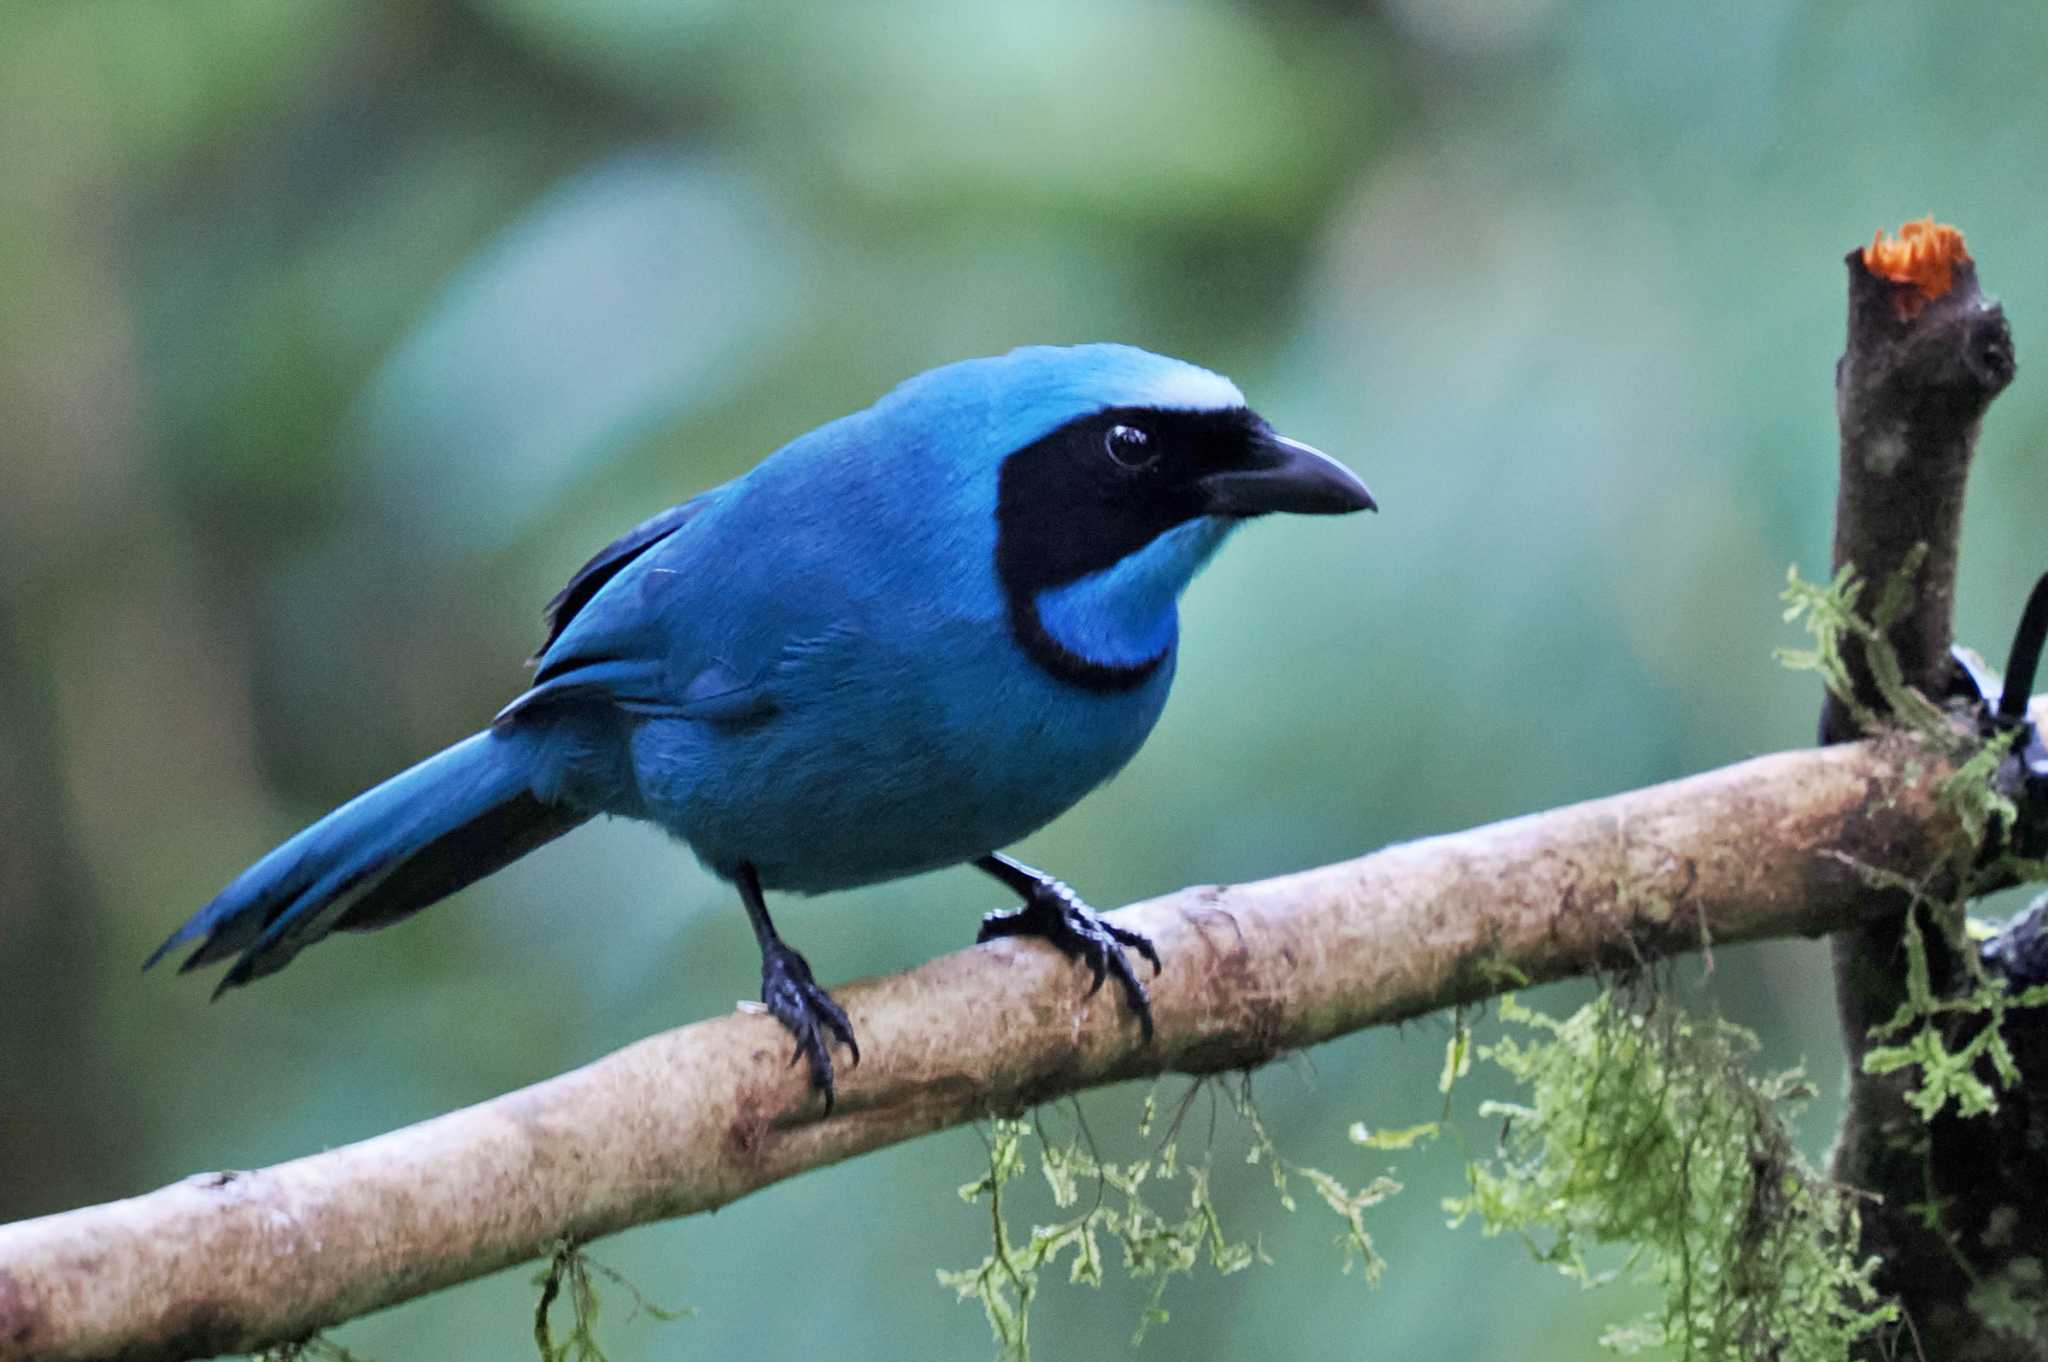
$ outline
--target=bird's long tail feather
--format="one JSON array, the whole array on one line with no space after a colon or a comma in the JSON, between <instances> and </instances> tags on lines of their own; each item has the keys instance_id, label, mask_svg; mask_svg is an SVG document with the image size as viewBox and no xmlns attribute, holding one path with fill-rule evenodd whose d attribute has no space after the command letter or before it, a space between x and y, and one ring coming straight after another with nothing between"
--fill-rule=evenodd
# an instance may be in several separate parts
<instances>
[{"instance_id":1,"label":"bird's long tail feather","mask_svg":"<svg viewBox=\"0 0 2048 1362\"><path fill-rule=\"evenodd\" d=\"M297 834L250 867L152 953L146 968L183 943L201 941L180 972L239 954L220 991L280 970L299 951L332 931L379 928L417 911L580 824L589 815L543 802L532 793L529 748L521 735L486 731L449 748L350 801Z\"/></svg>"}]
</instances>

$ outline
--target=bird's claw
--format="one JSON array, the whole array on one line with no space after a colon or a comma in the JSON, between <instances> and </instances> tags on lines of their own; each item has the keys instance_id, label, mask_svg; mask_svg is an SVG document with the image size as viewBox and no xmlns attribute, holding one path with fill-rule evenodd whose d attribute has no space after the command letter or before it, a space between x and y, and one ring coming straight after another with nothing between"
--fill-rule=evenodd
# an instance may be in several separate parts
<instances>
[{"instance_id":1,"label":"bird's claw","mask_svg":"<svg viewBox=\"0 0 2048 1362\"><path fill-rule=\"evenodd\" d=\"M1034 936L1043 938L1071 959L1082 960L1093 975L1088 995L1092 997L1113 973L1140 1025L1143 1039L1149 1044L1154 1030L1148 994L1125 951L1133 951L1150 963L1155 977L1162 969L1162 961L1149 937L1110 923L1094 911L1063 883L1049 880L1028 895L1021 909L986 914L976 937L979 944L999 937Z\"/></svg>"},{"instance_id":2,"label":"bird's claw","mask_svg":"<svg viewBox=\"0 0 2048 1362\"><path fill-rule=\"evenodd\" d=\"M780 945L763 953L762 997L767 1010L793 1035L795 1042L790 1063L807 1058L810 1064L812 1086L822 1094L826 1115L830 1114L835 1102L834 1072L827 1036L848 1048L852 1064L859 1064L860 1052L848 1015L814 979L809 966L800 953Z\"/></svg>"}]
</instances>

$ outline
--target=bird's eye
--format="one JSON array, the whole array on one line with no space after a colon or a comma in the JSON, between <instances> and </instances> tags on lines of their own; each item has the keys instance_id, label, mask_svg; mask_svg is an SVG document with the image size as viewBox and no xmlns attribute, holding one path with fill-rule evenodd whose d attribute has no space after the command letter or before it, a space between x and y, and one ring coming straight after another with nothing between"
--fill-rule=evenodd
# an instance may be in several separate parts
<instances>
[{"instance_id":1,"label":"bird's eye","mask_svg":"<svg viewBox=\"0 0 2048 1362\"><path fill-rule=\"evenodd\" d=\"M1159 459L1159 454L1148 432L1140 427L1119 424L1109 428L1104 437L1105 450L1113 461L1126 468L1137 469L1148 467Z\"/></svg>"}]
</instances>

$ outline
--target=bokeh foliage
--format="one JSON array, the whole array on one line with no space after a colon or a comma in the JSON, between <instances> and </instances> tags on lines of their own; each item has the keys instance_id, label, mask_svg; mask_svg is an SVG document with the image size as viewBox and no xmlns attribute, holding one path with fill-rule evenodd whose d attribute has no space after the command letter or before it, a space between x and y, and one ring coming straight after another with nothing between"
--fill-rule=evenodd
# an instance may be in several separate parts
<instances>
[{"instance_id":1,"label":"bokeh foliage","mask_svg":"<svg viewBox=\"0 0 2048 1362\"><path fill-rule=\"evenodd\" d=\"M1230 372L1275 422L1360 467L1387 509L1377 520L1256 527L1190 593L1181 682L1160 732L1126 776L1023 848L1107 904L1189 881L1244 879L1810 741L1816 688L1772 664L1784 567L1827 557L1842 253L1879 226L1933 210L1959 225L2012 318L2023 375L1988 421L1966 534L1958 632L1996 644L2040 561L2044 390L2026 375L2047 301L2037 199L2048 178L2048 17L2024 6L1770 3L1687 7L1552 0L1388 0L1383 6L1111 0L1004 6L707 1L15 0L0 10L0 1218L134 1192L199 1167L252 1165L361 1136L523 1083L752 991L753 946L724 890L653 833L592 827L397 932L325 946L261 987L209 1008L202 985L134 974L145 950L251 857L334 802L481 723L518 685L538 606L594 544L932 363L1030 340L1129 339ZM699 1306L685 1324L606 1318L613 1356L981 1356L987 1331L931 1274L986 1253L986 1221L952 1199L987 1156L966 1131L800 1179L709 1220L634 1232L604 1252L655 1298ZM1511 1245L1442 1232L1436 1200L1461 1186L1456 1139L1400 1155L1406 1194L1372 1212L1387 1271L1377 1293L1343 1279L1324 1225L1274 1212L1260 1175L1212 1182L1218 1214L1275 1259L1180 1298L1165 1346L1176 1356L1582 1357L1612 1302L1585 1303ZM1368 1182L1345 1127L1434 1119L1441 1030L1427 1025L1338 1042L1256 1080L1263 1117L1288 1158ZM987 885L952 873L785 909L784 925L829 979L897 967L969 940ZM1821 1092L1811 1146L1841 1085L1821 953L1794 945L1718 953L1711 989L1780 1067L1804 1056ZM377 1359L503 1357L528 1344L530 1274L518 1272L350 1327L341 1340ZM1042 1357L1113 1355L1143 1304L1144 1284L1044 1295L1033 1324ZM1105 1138L1135 1129L1138 1095L1110 1093L1086 1108Z\"/></svg>"}]
</instances>

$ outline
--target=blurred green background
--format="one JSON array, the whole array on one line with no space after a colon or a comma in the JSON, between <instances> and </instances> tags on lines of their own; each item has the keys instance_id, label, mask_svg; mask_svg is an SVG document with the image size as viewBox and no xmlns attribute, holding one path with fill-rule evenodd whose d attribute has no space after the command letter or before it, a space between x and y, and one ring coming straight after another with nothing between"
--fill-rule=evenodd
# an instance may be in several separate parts
<instances>
[{"instance_id":1,"label":"blurred green background","mask_svg":"<svg viewBox=\"0 0 2048 1362\"><path fill-rule=\"evenodd\" d=\"M2042 191L2048 184L2048 12L2023 6L1391 0L1378 6L1095 0L992 7L895 0L832 7L737 1L12 0L0 9L0 1220L134 1193L200 1168L257 1165L362 1137L539 1078L752 993L756 950L729 893L654 832L592 826L398 930L314 950L283 975L209 1007L205 983L135 970L146 951L256 854L330 805L480 725L520 686L541 603L596 544L931 364L1029 341L1130 340L1228 372L1281 427L1347 458L1382 499L1377 519L1262 524L1243 535L1191 591L1178 692L1151 744L1123 777L1022 848L1106 906L1194 881L1248 879L1809 742L1817 688L1772 662L1785 567L1826 568L1833 492L1832 386L1847 248L1927 211L1957 223L2012 319L2023 374L1987 421L1962 563L1961 633L1999 652L2043 546ZM778 1186L715 1217L638 1230L598 1250L657 1300L700 1308L675 1326L609 1312L614 1358L978 1358L991 1350L983 1320L933 1281L986 1252L986 1214L954 1198L985 1156L961 1130ZM1228 1116L1214 1124L1219 1205L1276 1263L1172 1288L1146 1353L1166 1358L1582 1358L1631 1301L1577 1291L1509 1243L1443 1229L1439 1202L1495 1132L1471 1114L1485 1080L1460 1091L1460 1135L1394 1161L1409 1190L1370 1220L1392 1265L1377 1292L1340 1273L1329 1218L1281 1211ZM1280 1147L1357 1185L1385 1164L1346 1144L1344 1128L1432 1119L1444 1025L1352 1037L1259 1074L1255 1089ZM831 981L902 967L968 942L991 887L961 871L780 908L781 924ZM1822 1149L1842 1083L1821 946L1721 950L1705 990L1820 1084L1804 1142ZM530 1346L530 1274L521 1270L346 1326L339 1340L379 1361L520 1357ZM1120 1282L1097 1294L1050 1283L1035 1324L1042 1359L1122 1356L1146 1291ZM1104 1152L1136 1152L1131 1091L1085 1104Z\"/></svg>"}]
</instances>

